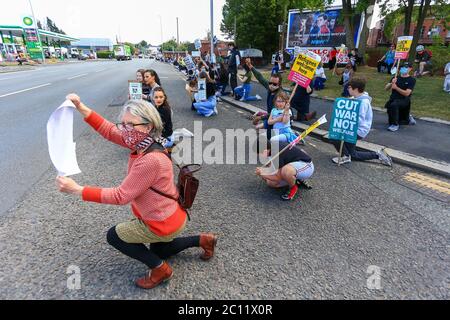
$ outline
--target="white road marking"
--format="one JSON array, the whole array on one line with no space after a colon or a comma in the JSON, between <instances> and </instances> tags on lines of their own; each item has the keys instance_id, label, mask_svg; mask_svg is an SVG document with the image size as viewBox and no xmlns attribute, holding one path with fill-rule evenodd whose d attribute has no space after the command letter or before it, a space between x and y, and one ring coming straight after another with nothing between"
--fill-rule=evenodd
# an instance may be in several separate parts
<instances>
[{"instance_id":1,"label":"white road marking","mask_svg":"<svg viewBox=\"0 0 450 320\"><path fill-rule=\"evenodd\" d=\"M86 74L82 74L72 77L66 79L69 80L70 80L81 77L88 75L88 73L84 73Z\"/></svg>"},{"instance_id":2,"label":"white road marking","mask_svg":"<svg viewBox=\"0 0 450 320\"><path fill-rule=\"evenodd\" d=\"M43 87L51 85L51 83L46 83L48 84L45 84L30 88L21 90L19 91L14 92L2 95L0 95L0 99L1 98L9 96L20 93L32 90Z\"/></svg>"},{"instance_id":3,"label":"white road marking","mask_svg":"<svg viewBox=\"0 0 450 320\"><path fill-rule=\"evenodd\" d=\"M104 69L102 69L100 70L94 72L97 73L107 70L106 68Z\"/></svg>"}]
</instances>

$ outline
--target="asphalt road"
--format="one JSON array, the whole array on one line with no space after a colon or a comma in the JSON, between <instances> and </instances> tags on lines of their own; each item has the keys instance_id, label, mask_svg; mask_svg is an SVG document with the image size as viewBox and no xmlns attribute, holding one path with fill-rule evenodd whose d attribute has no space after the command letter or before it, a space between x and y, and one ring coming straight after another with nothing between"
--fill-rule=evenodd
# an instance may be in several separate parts
<instances>
[{"instance_id":1,"label":"asphalt road","mask_svg":"<svg viewBox=\"0 0 450 320\"><path fill-rule=\"evenodd\" d=\"M374 109L372 130L365 140L374 143L432 160L450 163L450 125L425 121L417 119L417 125L413 126L401 126L398 132L394 133L387 131L387 125L388 117L386 112L381 112ZM317 111L318 117L327 113L327 119L331 120L331 115L333 107L333 102L315 98L311 98L310 111ZM263 98L262 101L246 102L266 110L266 103L267 91L263 86L256 82L252 82L253 89L251 95L259 94ZM324 130L328 130L329 123L321 128ZM337 81L335 78L327 81ZM385 106L376 106L380 108Z\"/></svg>"},{"instance_id":2,"label":"asphalt road","mask_svg":"<svg viewBox=\"0 0 450 320\"><path fill-rule=\"evenodd\" d=\"M450 286L449 240L450 216L448 197L439 197L405 181L404 177L413 170L397 165L393 169L374 163L355 163L337 168L329 159L337 154L330 145L308 137L306 149L314 160L316 171L311 182L314 190L302 191L297 201L288 203L280 201L281 191L268 189L254 174L255 165L205 165L198 175L202 183L185 235L208 231L218 233L219 239L216 257L207 263L199 260L200 250L190 249L169 260L175 275L169 283L149 291L139 290L132 282L147 271L145 266L118 253L106 243L106 232L112 226L131 217L130 208L84 203L75 197L58 193L54 184L55 172L48 160L41 158L43 172L28 193L0 218L1 263L0 268L0 299L7 299L313 299L448 299ZM77 152L82 173L74 178L81 184L110 187L118 184L125 175L128 155L127 151L105 141L83 124L77 139ZM194 130L194 121L202 121L203 129L216 128L221 132L235 128L251 128L246 114L222 103L218 106L219 116L204 119L190 111L190 103L184 91L185 82L171 66L158 63L153 66L159 73L174 110L174 127ZM74 88L92 106L109 119L115 119L121 109L92 101L89 95ZM67 288L67 280L72 274L70 266L76 266L81 272L81 289L74 290ZM117 78L128 79L131 71L123 66L112 72ZM110 96L119 90L118 86L103 93ZM443 185L449 181L439 180Z\"/></svg>"},{"instance_id":3,"label":"asphalt road","mask_svg":"<svg viewBox=\"0 0 450 320\"><path fill-rule=\"evenodd\" d=\"M129 62L122 62L110 61L77 63L42 67L34 70L4 74L0 74L0 180L4 182L0 184L0 193L2 197L0 204L0 216L12 206L17 200L21 198L48 168L49 160L46 133L46 124L52 112L65 100L65 96L71 92L78 92L89 103L100 109L108 105L127 88L123 84L126 80L135 78L135 71L141 66L147 66L151 64L150 60L141 61L136 60ZM77 118L74 125L74 139L78 137L81 132L83 120Z\"/></svg>"}]
</instances>

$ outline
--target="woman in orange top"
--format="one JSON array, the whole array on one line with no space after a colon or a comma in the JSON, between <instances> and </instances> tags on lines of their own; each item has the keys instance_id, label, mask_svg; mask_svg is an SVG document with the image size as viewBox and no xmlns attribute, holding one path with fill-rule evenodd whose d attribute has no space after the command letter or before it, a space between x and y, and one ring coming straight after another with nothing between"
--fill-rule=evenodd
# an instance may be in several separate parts
<instances>
[{"instance_id":1,"label":"woman in orange top","mask_svg":"<svg viewBox=\"0 0 450 320\"><path fill-rule=\"evenodd\" d=\"M150 289L171 278L173 273L171 268L164 260L188 248L195 247L200 247L205 251L201 257L204 261L212 258L217 240L217 236L209 234L183 238L176 238L186 227L187 213L180 207L178 202L163 196L154 190L177 197L177 192L173 177L173 168L170 160L163 152L148 152L151 145L153 149L165 150L162 146L164 142L161 136L163 125L158 112L154 106L145 101L130 101L125 105L120 117L121 123L115 125L105 119L82 103L77 95L71 94L66 98L72 101L87 123L106 139L121 146L131 149L128 167L128 173L121 185L115 188L104 188L80 186L72 179L65 177L58 177L56 181L58 187L61 192L79 195L85 201L116 205L124 205L130 203L135 218L130 221L119 224L108 231L107 238L108 243L126 255L147 265L150 270L147 276L141 278L136 281L137 286L146 289ZM149 249L145 244L151 244Z\"/></svg>"}]
</instances>

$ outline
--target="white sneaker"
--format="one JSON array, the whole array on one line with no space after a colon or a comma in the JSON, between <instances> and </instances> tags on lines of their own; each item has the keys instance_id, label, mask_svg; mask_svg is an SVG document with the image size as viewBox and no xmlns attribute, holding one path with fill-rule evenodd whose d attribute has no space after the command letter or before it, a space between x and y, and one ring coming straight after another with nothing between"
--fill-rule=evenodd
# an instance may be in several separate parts
<instances>
[{"instance_id":1,"label":"white sneaker","mask_svg":"<svg viewBox=\"0 0 450 320\"><path fill-rule=\"evenodd\" d=\"M332 162L336 164L339 164L339 161L341 165L342 164L351 163L351 156L343 156L342 158L336 157L332 159Z\"/></svg>"},{"instance_id":2,"label":"white sneaker","mask_svg":"<svg viewBox=\"0 0 450 320\"><path fill-rule=\"evenodd\" d=\"M416 121L412 115L410 115L409 118L409 125L416 125L417 122Z\"/></svg>"},{"instance_id":3,"label":"white sneaker","mask_svg":"<svg viewBox=\"0 0 450 320\"><path fill-rule=\"evenodd\" d=\"M392 167L392 160L390 156L382 149L383 150L381 150L377 152L379 159L382 164L387 166Z\"/></svg>"},{"instance_id":4,"label":"white sneaker","mask_svg":"<svg viewBox=\"0 0 450 320\"><path fill-rule=\"evenodd\" d=\"M393 125L389 126L387 130L392 131L390 132L395 132L399 130L399 125Z\"/></svg>"},{"instance_id":5,"label":"white sneaker","mask_svg":"<svg viewBox=\"0 0 450 320\"><path fill-rule=\"evenodd\" d=\"M243 97L239 100L241 102L245 102L245 98Z\"/></svg>"},{"instance_id":6,"label":"white sneaker","mask_svg":"<svg viewBox=\"0 0 450 320\"><path fill-rule=\"evenodd\" d=\"M262 100L262 97L257 94L256 97L257 100L260 101Z\"/></svg>"}]
</instances>

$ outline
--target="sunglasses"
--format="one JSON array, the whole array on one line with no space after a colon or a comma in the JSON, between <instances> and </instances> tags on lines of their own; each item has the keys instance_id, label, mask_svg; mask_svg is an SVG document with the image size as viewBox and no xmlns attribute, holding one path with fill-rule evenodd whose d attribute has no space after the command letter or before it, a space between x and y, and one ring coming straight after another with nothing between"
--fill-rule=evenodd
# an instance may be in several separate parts
<instances>
[{"instance_id":1,"label":"sunglasses","mask_svg":"<svg viewBox=\"0 0 450 320\"><path fill-rule=\"evenodd\" d=\"M269 82L269 85L278 86L279 86L279 83L277 83Z\"/></svg>"}]
</instances>

